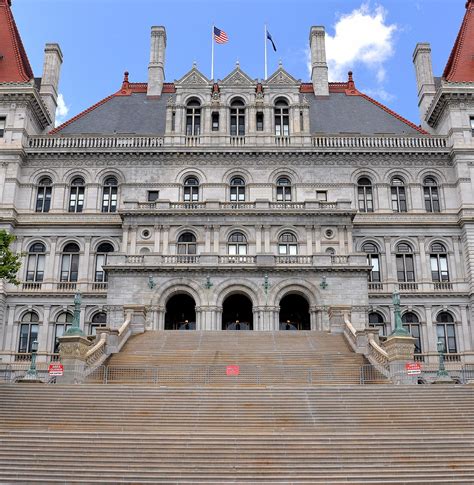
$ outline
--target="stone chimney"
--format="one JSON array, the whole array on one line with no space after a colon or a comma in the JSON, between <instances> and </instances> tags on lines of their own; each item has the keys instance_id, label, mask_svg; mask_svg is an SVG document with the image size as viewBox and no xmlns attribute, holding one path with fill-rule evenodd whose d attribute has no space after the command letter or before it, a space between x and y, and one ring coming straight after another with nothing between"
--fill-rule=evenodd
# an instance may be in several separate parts
<instances>
[{"instance_id":1,"label":"stone chimney","mask_svg":"<svg viewBox=\"0 0 474 485\"><path fill-rule=\"evenodd\" d=\"M153 26L151 29L151 39L150 62L148 68L148 83L147 96L161 96L165 76L164 72L166 41L166 31L164 26Z\"/></svg>"},{"instance_id":2,"label":"stone chimney","mask_svg":"<svg viewBox=\"0 0 474 485\"><path fill-rule=\"evenodd\" d=\"M310 32L310 37L311 63L312 69L311 78L313 85L314 94L317 96L329 96L328 72L328 68L326 60L325 35L325 28L322 26L312 26Z\"/></svg>"},{"instance_id":3,"label":"stone chimney","mask_svg":"<svg viewBox=\"0 0 474 485\"><path fill-rule=\"evenodd\" d=\"M425 120L426 113L432 102L436 93L432 66L431 53L431 47L429 43L418 43L413 54L413 61L415 68L417 81L418 99L419 110L422 127L427 130L430 129Z\"/></svg>"},{"instance_id":4,"label":"stone chimney","mask_svg":"<svg viewBox=\"0 0 474 485\"><path fill-rule=\"evenodd\" d=\"M55 43L49 43L45 45L44 58L43 72L41 81L40 92L41 97L47 108L52 118L52 125L54 128L56 110L57 106L58 88L60 75L60 71L63 60L63 56L59 45Z\"/></svg>"}]
</instances>

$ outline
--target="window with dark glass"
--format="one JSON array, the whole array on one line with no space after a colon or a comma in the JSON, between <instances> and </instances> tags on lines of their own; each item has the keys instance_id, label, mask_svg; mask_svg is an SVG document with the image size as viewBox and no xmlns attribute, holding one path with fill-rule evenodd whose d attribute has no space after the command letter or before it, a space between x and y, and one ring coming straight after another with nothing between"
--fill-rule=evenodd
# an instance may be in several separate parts
<instances>
[{"instance_id":1,"label":"window with dark glass","mask_svg":"<svg viewBox=\"0 0 474 485\"><path fill-rule=\"evenodd\" d=\"M240 177L235 177L231 180L230 189L230 201L235 202L245 202L245 181Z\"/></svg>"},{"instance_id":2,"label":"window with dark glass","mask_svg":"<svg viewBox=\"0 0 474 485\"><path fill-rule=\"evenodd\" d=\"M397 245L396 263L397 273L397 280L400 282L415 282L414 257L412 253L412 249L407 243L401 243Z\"/></svg>"},{"instance_id":3,"label":"window with dark glass","mask_svg":"<svg viewBox=\"0 0 474 485\"><path fill-rule=\"evenodd\" d=\"M432 282L449 282L448 257L446 249L444 245L440 243L432 243L430 250L430 263L432 278Z\"/></svg>"},{"instance_id":4,"label":"window with dark glass","mask_svg":"<svg viewBox=\"0 0 474 485\"><path fill-rule=\"evenodd\" d=\"M228 244L228 255L247 255L247 240L244 234L239 232L235 232L229 237Z\"/></svg>"},{"instance_id":5,"label":"window with dark glass","mask_svg":"<svg viewBox=\"0 0 474 485\"><path fill-rule=\"evenodd\" d=\"M26 277L26 281L31 282L42 282L44 278L45 261L45 257L46 249L44 244L39 242L31 245L28 252L27 267Z\"/></svg>"},{"instance_id":6,"label":"window with dark glass","mask_svg":"<svg viewBox=\"0 0 474 485\"><path fill-rule=\"evenodd\" d=\"M71 313L63 312L57 317L55 327L55 336L54 340L53 353L59 353L59 338L63 336L70 327L71 327L73 319L73 315Z\"/></svg>"},{"instance_id":7,"label":"window with dark glass","mask_svg":"<svg viewBox=\"0 0 474 485\"><path fill-rule=\"evenodd\" d=\"M219 131L219 113L217 112L213 112L212 115L212 131Z\"/></svg>"},{"instance_id":8,"label":"window with dark glass","mask_svg":"<svg viewBox=\"0 0 474 485\"><path fill-rule=\"evenodd\" d=\"M189 232L187 232L180 235L178 239L177 250L178 255L194 255L197 253L197 249L196 238L194 234Z\"/></svg>"},{"instance_id":9,"label":"window with dark glass","mask_svg":"<svg viewBox=\"0 0 474 485\"><path fill-rule=\"evenodd\" d=\"M437 317L437 334L438 342L442 342L443 346L443 353L457 353L457 344L455 327L454 318L450 313L446 312L441 312Z\"/></svg>"},{"instance_id":10,"label":"window with dark glass","mask_svg":"<svg viewBox=\"0 0 474 485\"><path fill-rule=\"evenodd\" d=\"M236 100L232 102L230 112L230 136L241 136L245 135L245 106L242 100Z\"/></svg>"},{"instance_id":11,"label":"window with dark glass","mask_svg":"<svg viewBox=\"0 0 474 485\"><path fill-rule=\"evenodd\" d=\"M18 353L31 353L32 343L37 340L38 334L39 324L38 326L39 319L38 315L33 312L27 312L23 317L21 321L20 327L19 342Z\"/></svg>"},{"instance_id":12,"label":"window with dark glass","mask_svg":"<svg viewBox=\"0 0 474 485\"><path fill-rule=\"evenodd\" d=\"M396 212L407 212L406 193L405 185L403 180L398 177L394 177L391 182L391 196L392 210Z\"/></svg>"},{"instance_id":13,"label":"window with dark glass","mask_svg":"<svg viewBox=\"0 0 474 485\"><path fill-rule=\"evenodd\" d=\"M158 200L159 196L159 191L148 191L147 194L147 201L150 202L154 202Z\"/></svg>"},{"instance_id":14,"label":"window with dark glass","mask_svg":"<svg viewBox=\"0 0 474 485\"><path fill-rule=\"evenodd\" d=\"M474 137L474 117L470 117L470 122L471 132Z\"/></svg>"},{"instance_id":15,"label":"window with dark glass","mask_svg":"<svg viewBox=\"0 0 474 485\"><path fill-rule=\"evenodd\" d=\"M276 136L289 136L289 110L288 103L283 100L278 100L275 105L274 111L275 119L275 132Z\"/></svg>"},{"instance_id":16,"label":"window with dark glass","mask_svg":"<svg viewBox=\"0 0 474 485\"><path fill-rule=\"evenodd\" d=\"M61 265L60 282L77 282L78 278L79 256L79 246L75 243L67 243L63 250L61 261Z\"/></svg>"},{"instance_id":17,"label":"window with dark glass","mask_svg":"<svg viewBox=\"0 0 474 485\"><path fill-rule=\"evenodd\" d=\"M6 118L4 117L0 117L0 138L3 138L4 136L5 129L6 123Z\"/></svg>"},{"instance_id":18,"label":"window with dark glass","mask_svg":"<svg viewBox=\"0 0 474 485\"><path fill-rule=\"evenodd\" d=\"M95 282L106 282L108 278L107 279L107 274L102 267L106 266L108 254L114 251L114 247L109 243L101 243L97 249L95 267Z\"/></svg>"},{"instance_id":19,"label":"window with dark glass","mask_svg":"<svg viewBox=\"0 0 474 485\"><path fill-rule=\"evenodd\" d=\"M423 182L423 190L424 194L425 208L427 212L440 212L439 189L436 180L432 177L426 177Z\"/></svg>"},{"instance_id":20,"label":"window with dark glass","mask_svg":"<svg viewBox=\"0 0 474 485\"><path fill-rule=\"evenodd\" d=\"M264 116L263 112L257 112L256 117L256 127L257 131L263 131L264 129Z\"/></svg>"},{"instance_id":21,"label":"window with dark glass","mask_svg":"<svg viewBox=\"0 0 474 485\"><path fill-rule=\"evenodd\" d=\"M37 190L36 203L35 212L49 212L51 204L52 190L52 180L48 177L44 177L39 180Z\"/></svg>"},{"instance_id":22,"label":"window with dark glass","mask_svg":"<svg viewBox=\"0 0 474 485\"><path fill-rule=\"evenodd\" d=\"M102 193L102 212L116 212L117 208L117 201L118 183L116 177L111 176L106 178L104 182Z\"/></svg>"},{"instance_id":23,"label":"window with dark glass","mask_svg":"<svg viewBox=\"0 0 474 485\"><path fill-rule=\"evenodd\" d=\"M284 232L279 238L278 251L280 255L298 255L298 245L296 236L292 233L288 232Z\"/></svg>"},{"instance_id":24,"label":"window with dark glass","mask_svg":"<svg viewBox=\"0 0 474 485\"><path fill-rule=\"evenodd\" d=\"M201 106L198 100L192 100L187 104L186 115L186 136L196 136L200 134L201 120Z\"/></svg>"},{"instance_id":25,"label":"window with dark glass","mask_svg":"<svg viewBox=\"0 0 474 485\"><path fill-rule=\"evenodd\" d=\"M360 212L373 212L373 200L372 183L368 178L364 177L358 180L358 207Z\"/></svg>"},{"instance_id":26,"label":"window with dark glass","mask_svg":"<svg viewBox=\"0 0 474 485\"><path fill-rule=\"evenodd\" d=\"M365 243L361 250L367 254L367 264L372 267L369 273L369 282L381 282L380 261L380 257L378 248L375 244L371 243Z\"/></svg>"},{"instance_id":27,"label":"window with dark glass","mask_svg":"<svg viewBox=\"0 0 474 485\"><path fill-rule=\"evenodd\" d=\"M184 183L184 202L197 202L199 199L199 182L197 178L193 177L188 177Z\"/></svg>"},{"instance_id":28,"label":"window with dark glass","mask_svg":"<svg viewBox=\"0 0 474 485\"><path fill-rule=\"evenodd\" d=\"M402 322L404 327L410 334L415 340L415 349L414 351L416 355L422 353L421 336L419 320L416 314L412 312L406 312L402 317Z\"/></svg>"},{"instance_id":29,"label":"window with dark glass","mask_svg":"<svg viewBox=\"0 0 474 485\"><path fill-rule=\"evenodd\" d=\"M292 193L291 182L289 178L285 177L280 177L277 181L277 201L288 202L292 200Z\"/></svg>"},{"instance_id":30,"label":"window with dark glass","mask_svg":"<svg viewBox=\"0 0 474 485\"><path fill-rule=\"evenodd\" d=\"M107 318L107 314L104 312L98 312L93 315L91 322L89 326L89 335L96 335L97 333L97 329L100 327L106 326Z\"/></svg>"},{"instance_id":31,"label":"window with dark glass","mask_svg":"<svg viewBox=\"0 0 474 485\"><path fill-rule=\"evenodd\" d=\"M69 212L75 212L77 213L82 212L84 203L85 183L83 177L77 177L72 180L70 189L69 204Z\"/></svg>"},{"instance_id":32,"label":"window with dark glass","mask_svg":"<svg viewBox=\"0 0 474 485\"><path fill-rule=\"evenodd\" d=\"M316 198L318 201L322 201L325 202L328 200L327 191L316 191Z\"/></svg>"},{"instance_id":33,"label":"window with dark glass","mask_svg":"<svg viewBox=\"0 0 474 485\"><path fill-rule=\"evenodd\" d=\"M381 336L385 336L387 335L386 328L386 322L385 322L383 317L380 313L374 312L368 314L369 320L369 326L375 328L379 329L379 335Z\"/></svg>"}]
</instances>

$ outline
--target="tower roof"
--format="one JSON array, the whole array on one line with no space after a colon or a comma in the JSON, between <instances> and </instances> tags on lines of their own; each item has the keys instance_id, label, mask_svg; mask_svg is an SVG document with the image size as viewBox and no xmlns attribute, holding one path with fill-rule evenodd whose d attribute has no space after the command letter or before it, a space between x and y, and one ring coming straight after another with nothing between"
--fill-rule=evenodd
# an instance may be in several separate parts
<instances>
[{"instance_id":1,"label":"tower roof","mask_svg":"<svg viewBox=\"0 0 474 485\"><path fill-rule=\"evenodd\" d=\"M34 77L30 64L14 19L11 10L11 0L0 0L0 83L7 82L26 82L30 80Z\"/></svg>"},{"instance_id":2,"label":"tower roof","mask_svg":"<svg viewBox=\"0 0 474 485\"><path fill-rule=\"evenodd\" d=\"M468 0L466 4L466 13L454 46L443 74L443 78L449 82L474 82L474 0Z\"/></svg>"}]
</instances>

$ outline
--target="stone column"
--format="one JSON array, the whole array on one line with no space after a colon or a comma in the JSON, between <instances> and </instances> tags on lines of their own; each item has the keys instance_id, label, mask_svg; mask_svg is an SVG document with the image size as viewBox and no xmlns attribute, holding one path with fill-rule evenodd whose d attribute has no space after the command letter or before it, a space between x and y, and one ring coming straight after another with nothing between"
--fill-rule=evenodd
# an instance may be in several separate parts
<instances>
[{"instance_id":1,"label":"stone column","mask_svg":"<svg viewBox=\"0 0 474 485\"><path fill-rule=\"evenodd\" d=\"M122 235L121 252L124 252L122 253L127 254L128 250L128 240L129 226L127 225L123 225L122 232L123 230Z\"/></svg>"},{"instance_id":2,"label":"stone column","mask_svg":"<svg viewBox=\"0 0 474 485\"><path fill-rule=\"evenodd\" d=\"M339 246L339 250L340 254L346 254L345 237L345 235L344 226L338 226L338 232Z\"/></svg>"},{"instance_id":3,"label":"stone column","mask_svg":"<svg viewBox=\"0 0 474 485\"><path fill-rule=\"evenodd\" d=\"M153 252L155 253L159 253L160 251L160 241L161 229L160 225L155 225L154 228L154 247Z\"/></svg>"},{"instance_id":4,"label":"stone column","mask_svg":"<svg viewBox=\"0 0 474 485\"><path fill-rule=\"evenodd\" d=\"M136 253L137 232L138 229L139 228L135 225L131 227L130 238L130 254L135 255Z\"/></svg>"},{"instance_id":5,"label":"stone column","mask_svg":"<svg viewBox=\"0 0 474 485\"><path fill-rule=\"evenodd\" d=\"M163 306L157 306L156 309L156 330L164 330L165 328L165 318L166 308Z\"/></svg>"},{"instance_id":6,"label":"stone column","mask_svg":"<svg viewBox=\"0 0 474 485\"><path fill-rule=\"evenodd\" d=\"M166 256L169 252L169 232L170 226L166 225L165 225L161 227L163 232L162 235L163 241L162 254Z\"/></svg>"},{"instance_id":7,"label":"stone column","mask_svg":"<svg viewBox=\"0 0 474 485\"><path fill-rule=\"evenodd\" d=\"M262 252L262 227L261 225L257 225L255 226L256 240L256 254L258 254Z\"/></svg>"},{"instance_id":8,"label":"stone column","mask_svg":"<svg viewBox=\"0 0 474 485\"><path fill-rule=\"evenodd\" d=\"M309 307L310 317L310 327L311 331L318 331L320 330L319 326L318 317L318 311L317 306L313 305Z\"/></svg>"},{"instance_id":9,"label":"stone column","mask_svg":"<svg viewBox=\"0 0 474 485\"><path fill-rule=\"evenodd\" d=\"M270 248L270 227L272 226L266 225L264 227L264 233L265 237L264 244L264 249L265 253L270 253L271 249Z\"/></svg>"},{"instance_id":10,"label":"stone column","mask_svg":"<svg viewBox=\"0 0 474 485\"><path fill-rule=\"evenodd\" d=\"M207 225L205 227L204 225L205 231L205 247L204 249L205 253L210 253L211 251L211 226Z\"/></svg>"},{"instance_id":11,"label":"stone column","mask_svg":"<svg viewBox=\"0 0 474 485\"><path fill-rule=\"evenodd\" d=\"M82 261L79 266L79 270L78 281L84 283L86 283L89 279L90 252L91 241L91 237L85 237L84 250L82 257Z\"/></svg>"},{"instance_id":12,"label":"stone column","mask_svg":"<svg viewBox=\"0 0 474 485\"><path fill-rule=\"evenodd\" d=\"M307 225L306 228L306 232L307 246L306 251L307 255L312 255L312 249L313 245L312 238L313 226L309 225Z\"/></svg>"},{"instance_id":13,"label":"stone column","mask_svg":"<svg viewBox=\"0 0 474 485\"><path fill-rule=\"evenodd\" d=\"M220 226L216 225L213 226L214 233L214 237L213 252L218 255L220 251Z\"/></svg>"},{"instance_id":14,"label":"stone column","mask_svg":"<svg viewBox=\"0 0 474 485\"><path fill-rule=\"evenodd\" d=\"M321 227L320 225L316 225L314 229L315 235L315 250L316 254L321 253Z\"/></svg>"}]
</instances>

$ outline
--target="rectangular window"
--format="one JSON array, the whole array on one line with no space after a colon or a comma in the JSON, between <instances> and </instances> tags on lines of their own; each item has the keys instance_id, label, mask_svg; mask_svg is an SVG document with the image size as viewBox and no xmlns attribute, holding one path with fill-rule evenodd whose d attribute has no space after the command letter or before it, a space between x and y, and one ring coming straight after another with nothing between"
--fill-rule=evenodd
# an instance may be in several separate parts
<instances>
[{"instance_id":1,"label":"rectangular window","mask_svg":"<svg viewBox=\"0 0 474 485\"><path fill-rule=\"evenodd\" d=\"M173 132L175 131L176 121L176 112L174 111L172 112L171 127L171 131Z\"/></svg>"},{"instance_id":2,"label":"rectangular window","mask_svg":"<svg viewBox=\"0 0 474 485\"><path fill-rule=\"evenodd\" d=\"M327 191L317 191L316 193L316 197L318 201L322 201L326 202L328 200L327 197Z\"/></svg>"},{"instance_id":3,"label":"rectangular window","mask_svg":"<svg viewBox=\"0 0 474 485\"><path fill-rule=\"evenodd\" d=\"M154 202L158 200L159 195L159 191L148 191L147 194L147 198L148 202Z\"/></svg>"},{"instance_id":4,"label":"rectangular window","mask_svg":"<svg viewBox=\"0 0 474 485\"><path fill-rule=\"evenodd\" d=\"M264 116L262 112L258 112L256 115L256 127L257 131L263 131L264 129Z\"/></svg>"},{"instance_id":5,"label":"rectangular window","mask_svg":"<svg viewBox=\"0 0 474 485\"><path fill-rule=\"evenodd\" d=\"M4 117L0 117L0 138L3 138L5 129L6 122L6 118Z\"/></svg>"},{"instance_id":6,"label":"rectangular window","mask_svg":"<svg viewBox=\"0 0 474 485\"><path fill-rule=\"evenodd\" d=\"M212 115L212 131L219 131L219 113L215 112L213 112Z\"/></svg>"},{"instance_id":7,"label":"rectangular window","mask_svg":"<svg viewBox=\"0 0 474 485\"><path fill-rule=\"evenodd\" d=\"M474 116L473 116L471 117L470 118L470 122L471 132L474 137ZM1 124L1 120L0 122Z\"/></svg>"},{"instance_id":8,"label":"rectangular window","mask_svg":"<svg viewBox=\"0 0 474 485\"><path fill-rule=\"evenodd\" d=\"M33 341L37 340L38 334L38 324L22 324L20 328L19 348L18 351L20 353L30 353Z\"/></svg>"}]
</instances>

